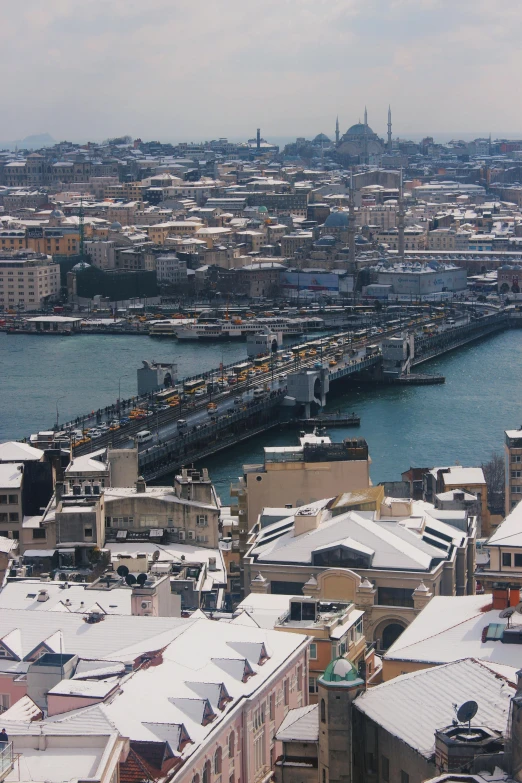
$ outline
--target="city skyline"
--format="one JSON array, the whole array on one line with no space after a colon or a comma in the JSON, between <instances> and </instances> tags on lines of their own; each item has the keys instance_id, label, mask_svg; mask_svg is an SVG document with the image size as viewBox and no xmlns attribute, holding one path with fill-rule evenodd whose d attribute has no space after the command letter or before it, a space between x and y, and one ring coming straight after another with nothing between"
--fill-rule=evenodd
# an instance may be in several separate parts
<instances>
[{"instance_id":1,"label":"city skyline","mask_svg":"<svg viewBox=\"0 0 522 783\"><path fill-rule=\"evenodd\" d=\"M260 125L268 137L312 136L320 131L333 136L335 116L340 115L341 133L357 121L368 105L369 125L381 136L385 136L387 107L390 102L394 113L394 137L444 133L444 128L457 128L459 135L490 133L503 136L500 128L522 129L522 111L510 97L512 89L506 75L517 70L521 57L516 45L521 18L518 5L512 0L497 8L480 0L464 0L448 14L445 0L375 2L308 2L295 3L253 0L248 5L231 0L223 7L194 2L153 0L144 7L136 2L91 0L86 13L61 0L52 0L43 7L33 1L20 6L9 0L3 21L5 43L0 58L5 74L16 61L16 78L4 83L1 140L17 139L45 130L57 139L100 139L124 133L150 138L191 140L224 136L249 138Z\"/></svg>"}]
</instances>

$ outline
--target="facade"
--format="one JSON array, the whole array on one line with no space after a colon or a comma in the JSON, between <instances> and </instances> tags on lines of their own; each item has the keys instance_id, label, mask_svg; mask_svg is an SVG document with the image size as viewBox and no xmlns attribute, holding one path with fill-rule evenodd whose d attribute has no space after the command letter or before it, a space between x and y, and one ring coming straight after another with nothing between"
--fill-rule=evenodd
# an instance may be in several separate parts
<instances>
[{"instance_id":1,"label":"facade","mask_svg":"<svg viewBox=\"0 0 522 783\"><path fill-rule=\"evenodd\" d=\"M430 469L423 474L423 498L428 502L433 502L442 509L444 504L444 495L449 492L459 491L475 497L479 507L478 519L480 535L490 535L490 513L488 507L488 492L486 480L482 468L466 467L459 465ZM441 500L437 501L437 496L441 496ZM460 502L466 498L459 498Z\"/></svg>"},{"instance_id":2,"label":"facade","mask_svg":"<svg viewBox=\"0 0 522 783\"><path fill-rule=\"evenodd\" d=\"M239 499L238 511L241 525L250 530L257 521L263 507L269 503L271 507L290 508L315 502L322 496L332 496L344 492L367 489L370 485L369 470L371 462L366 441L353 448L350 442L339 444L332 444L329 438L306 436L301 438L299 447L264 447L264 464L244 466L244 475L231 489L231 494Z\"/></svg>"},{"instance_id":3,"label":"facade","mask_svg":"<svg viewBox=\"0 0 522 783\"><path fill-rule=\"evenodd\" d=\"M0 257L0 309L6 309L35 310L41 308L46 302L58 298L60 290L60 267L47 256L27 253Z\"/></svg>"},{"instance_id":4,"label":"facade","mask_svg":"<svg viewBox=\"0 0 522 783\"><path fill-rule=\"evenodd\" d=\"M485 546L489 554L489 562L477 570L477 579L486 592L498 590L498 594L504 596L504 608L511 605L516 606L519 600L519 590L522 585L522 503L518 502L512 509L486 542Z\"/></svg>"},{"instance_id":5,"label":"facade","mask_svg":"<svg viewBox=\"0 0 522 783\"><path fill-rule=\"evenodd\" d=\"M115 269L115 242L111 240L105 240L93 241L87 240L84 244L86 254L90 256L90 262L94 266L101 269Z\"/></svg>"},{"instance_id":6,"label":"facade","mask_svg":"<svg viewBox=\"0 0 522 783\"><path fill-rule=\"evenodd\" d=\"M286 517L284 509L275 510L277 521L253 532L243 563L245 588L275 594L320 596L324 600L351 601L365 613L364 629L367 639L375 641L377 650L386 650L434 595L474 594L476 519L466 519L465 531L437 518L438 511L430 504L387 498L372 512L365 503L358 511L343 507L341 496L289 511Z\"/></svg>"},{"instance_id":7,"label":"facade","mask_svg":"<svg viewBox=\"0 0 522 783\"><path fill-rule=\"evenodd\" d=\"M185 542L215 549L218 545L219 533L218 529L219 509L214 489L206 470L201 472L183 469L182 473L174 479L174 487L148 487L142 478L138 479L135 487L110 488L104 492L105 508L105 533L108 540L119 540L139 536L146 540L154 537L159 544L162 540Z\"/></svg>"},{"instance_id":8,"label":"facade","mask_svg":"<svg viewBox=\"0 0 522 783\"><path fill-rule=\"evenodd\" d=\"M174 253L156 256L156 270L158 282L168 283L174 285L181 285L187 282L187 265L185 260L179 259Z\"/></svg>"},{"instance_id":9,"label":"facade","mask_svg":"<svg viewBox=\"0 0 522 783\"><path fill-rule=\"evenodd\" d=\"M18 539L23 517L22 489L24 477L23 472L23 463L2 463L0 466L0 535L5 537Z\"/></svg>"},{"instance_id":10,"label":"facade","mask_svg":"<svg viewBox=\"0 0 522 783\"><path fill-rule=\"evenodd\" d=\"M465 269L448 265L444 266L440 265L435 269L429 265L422 266L404 265L396 265L390 268L376 268L376 282L381 285L391 285L395 294L427 295L444 291L451 291L455 292L465 290L467 285L467 277Z\"/></svg>"}]
</instances>

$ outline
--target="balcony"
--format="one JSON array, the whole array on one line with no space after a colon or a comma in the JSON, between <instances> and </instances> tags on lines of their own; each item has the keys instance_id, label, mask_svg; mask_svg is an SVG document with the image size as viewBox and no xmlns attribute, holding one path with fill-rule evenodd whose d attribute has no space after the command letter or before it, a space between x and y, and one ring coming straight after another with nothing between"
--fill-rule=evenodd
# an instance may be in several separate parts
<instances>
[{"instance_id":1,"label":"balcony","mask_svg":"<svg viewBox=\"0 0 522 783\"><path fill-rule=\"evenodd\" d=\"M13 769L14 763L14 759L13 746L11 742L6 743L0 743L0 781L3 781L10 773Z\"/></svg>"}]
</instances>

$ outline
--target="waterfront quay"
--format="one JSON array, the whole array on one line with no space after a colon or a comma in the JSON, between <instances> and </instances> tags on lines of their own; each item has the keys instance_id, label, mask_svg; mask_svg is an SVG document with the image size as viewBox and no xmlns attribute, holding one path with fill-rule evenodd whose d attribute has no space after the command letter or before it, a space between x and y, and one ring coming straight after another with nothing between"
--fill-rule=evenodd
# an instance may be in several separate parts
<instances>
[{"instance_id":1,"label":"waterfront quay","mask_svg":"<svg viewBox=\"0 0 522 783\"><path fill-rule=\"evenodd\" d=\"M292 397L290 386L301 373L313 376L314 383L326 384L326 394L332 382L363 377L369 384L387 380L383 372L387 362L380 347L389 337L398 339L399 329L380 335L379 342L370 344L371 337L354 340L351 333L342 333L296 346L291 359L277 363L273 361L267 371L246 379L233 387L217 394L212 392L212 381L225 375L232 368L220 367L201 375L203 393L168 410L144 411L140 418L81 444L74 449L74 454L85 454L104 447L127 448L137 445L140 470L146 478L153 479L175 470L184 464L197 461L295 417L302 417L302 410L321 394L315 387L311 400ZM439 355L505 328L510 324L505 313L501 312L483 316L472 321L464 319L456 325L430 337L416 335L414 361L405 363L409 366L423 362L423 356ZM134 403L137 409L147 403L146 398ZM145 442L140 442L139 432L148 432ZM115 415L110 407L104 417ZM184 386L192 379L184 379ZM396 379L401 381L407 374Z\"/></svg>"}]
</instances>

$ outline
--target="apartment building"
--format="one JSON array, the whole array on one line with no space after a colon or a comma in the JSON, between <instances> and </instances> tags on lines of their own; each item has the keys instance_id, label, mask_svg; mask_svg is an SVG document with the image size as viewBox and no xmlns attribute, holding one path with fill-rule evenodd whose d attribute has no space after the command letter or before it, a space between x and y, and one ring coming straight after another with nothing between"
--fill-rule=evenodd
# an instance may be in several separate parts
<instances>
[{"instance_id":1,"label":"apartment building","mask_svg":"<svg viewBox=\"0 0 522 783\"><path fill-rule=\"evenodd\" d=\"M60 267L44 254L20 253L14 255L0 255L0 309L16 308L22 310L33 310L41 308L47 302L57 298L60 291Z\"/></svg>"},{"instance_id":2,"label":"apartment building","mask_svg":"<svg viewBox=\"0 0 522 783\"><path fill-rule=\"evenodd\" d=\"M173 284L181 284L187 281L187 265L185 260L181 260L174 254L165 254L156 257L156 270L158 282Z\"/></svg>"}]
</instances>

